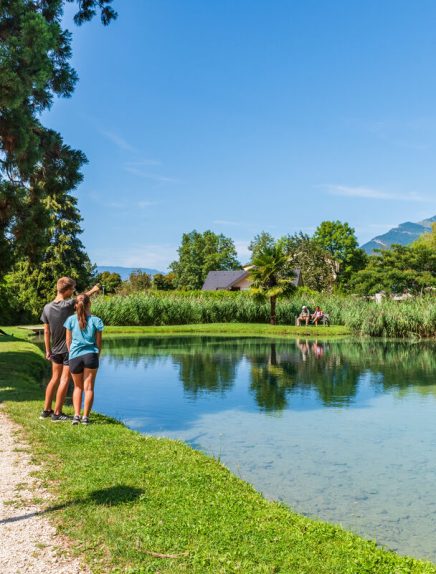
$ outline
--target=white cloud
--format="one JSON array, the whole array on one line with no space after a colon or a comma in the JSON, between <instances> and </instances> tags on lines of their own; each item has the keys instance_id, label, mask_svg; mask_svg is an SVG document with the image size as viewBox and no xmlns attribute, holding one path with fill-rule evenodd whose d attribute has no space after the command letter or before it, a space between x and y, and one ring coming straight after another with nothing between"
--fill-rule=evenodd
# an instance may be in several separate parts
<instances>
[{"instance_id":1,"label":"white cloud","mask_svg":"<svg viewBox=\"0 0 436 574\"><path fill-rule=\"evenodd\" d=\"M131 164L125 164L124 168L127 172L142 178L148 179L160 183L181 183L178 179L142 170L136 167Z\"/></svg>"},{"instance_id":2,"label":"white cloud","mask_svg":"<svg viewBox=\"0 0 436 574\"><path fill-rule=\"evenodd\" d=\"M114 132L100 129L100 133L103 135L113 143L119 148L123 150L137 153L137 150L132 146L122 137Z\"/></svg>"},{"instance_id":3,"label":"white cloud","mask_svg":"<svg viewBox=\"0 0 436 574\"><path fill-rule=\"evenodd\" d=\"M321 187L325 188L330 195L333 195L354 198L361 198L394 201L426 202L431 201L430 199L416 193L412 192L404 194L400 193L392 193L374 188L362 186L351 186L331 184L320 186Z\"/></svg>"},{"instance_id":4,"label":"white cloud","mask_svg":"<svg viewBox=\"0 0 436 574\"><path fill-rule=\"evenodd\" d=\"M150 166L161 166L162 164L163 163L159 160L153 159L142 159L144 160L127 162L126 161L125 166L137 167Z\"/></svg>"}]
</instances>

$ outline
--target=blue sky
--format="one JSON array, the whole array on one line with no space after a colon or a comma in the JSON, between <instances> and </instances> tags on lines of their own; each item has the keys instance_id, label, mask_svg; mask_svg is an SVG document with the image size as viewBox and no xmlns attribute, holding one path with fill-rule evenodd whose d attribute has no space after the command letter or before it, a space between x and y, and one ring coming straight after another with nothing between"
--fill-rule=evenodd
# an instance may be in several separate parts
<instances>
[{"instance_id":1,"label":"blue sky","mask_svg":"<svg viewBox=\"0 0 436 574\"><path fill-rule=\"evenodd\" d=\"M248 259L247 245L256 233L266 229L276 237L301 230L311 234L320 222L329 218L350 222L362 243L404 221L417 221L436 214L435 171L436 129L436 3L432 0L368 0L359 3L346 0L218 0L113 0L120 18L106 29L97 20L78 28L71 23L72 6L68 6L65 19L73 34L73 63L81 78L72 99L58 100L43 121L62 133L67 143L85 152L90 162L84 170L85 178L77 193L84 222L83 240L92 260L98 264L151 267L164 270L174 258L183 232L211 229L234 238L242 263Z\"/></svg>"}]
</instances>

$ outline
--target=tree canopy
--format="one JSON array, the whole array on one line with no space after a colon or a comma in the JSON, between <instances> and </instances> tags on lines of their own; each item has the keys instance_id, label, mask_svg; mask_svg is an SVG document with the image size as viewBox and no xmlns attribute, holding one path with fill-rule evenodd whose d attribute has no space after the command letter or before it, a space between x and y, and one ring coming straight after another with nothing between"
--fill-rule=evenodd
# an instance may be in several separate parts
<instances>
[{"instance_id":1,"label":"tree canopy","mask_svg":"<svg viewBox=\"0 0 436 574\"><path fill-rule=\"evenodd\" d=\"M313 236L313 240L321 246L326 251L339 263L338 282L343 285L346 285L352 274L365 266L366 262L366 255L364 251L359 248L354 229L347 223L343 223L339 221L323 221L317 228Z\"/></svg>"},{"instance_id":2,"label":"tree canopy","mask_svg":"<svg viewBox=\"0 0 436 574\"><path fill-rule=\"evenodd\" d=\"M279 241L288 257L290 266L294 269L300 269L304 285L309 288L316 291L331 291L335 283L338 270L338 265L336 261L319 243L315 241L306 234L301 232L279 238Z\"/></svg>"},{"instance_id":3,"label":"tree canopy","mask_svg":"<svg viewBox=\"0 0 436 574\"><path fill-rule=\"evenodd\" d=\"M82 180L81 168L86 161L85 155L65 144L60 134L43 126L41 119L42 112L49 110L55 97L71 97L78 77L71 65L71 33L63 27L62 19L65 2L76 2L78 8L75 18L77 25L89 21L99 12L104 26L117 16L111 5L112 0L3 0L0 4L0 160L0 280L9 272L8 283L20 277L18 283L23 289L23 273L28 273L36 297L44 297L56 273L70 275L79 279L89 278L90 262L78 237L81 232L80 217L76 200L71 194Z\"/></svg>"},{"instance_id":4,"label":"tree canopy","mask_svg":"<svg viewBox=\"0 0 436 574\"><path fill-rule=\"evenodd\" d=\"M399 294L408 291L412 293L418 293L427 287L436 287L436 250L423 244L409 246L393 245L387 250L380 250L369 258L368 265L362 270L356 273L352 280L352 287L355 292L364 295L370 295L382 291Z\"/></svg>"},{"instance_id":5,"label":"tree canopy","mask_svg":"<svg viewBox=\"0 0 436 574\"><path fill-rule=\"evenodd\" d=\"M175 275L174 283L178 289L190 290L201 289L204 282L209 271L217 270L219 271L237 269L241 267L237 258L237 254L233 240L221 234L217 234L209 230L201 233L194 230L192 232L183 234L182 242L178 250L179 259L171 263L170 268Z\"/></svg>"}]
</instances>

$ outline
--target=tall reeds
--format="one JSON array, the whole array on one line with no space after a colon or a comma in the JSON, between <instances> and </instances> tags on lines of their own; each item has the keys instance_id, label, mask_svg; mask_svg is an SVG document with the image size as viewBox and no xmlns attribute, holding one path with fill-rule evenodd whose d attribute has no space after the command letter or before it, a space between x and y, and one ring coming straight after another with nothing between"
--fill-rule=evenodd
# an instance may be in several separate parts
<instances>
[{"instance_id":1,"label":"tall reeds","mask_svg":"<svg viewBox=\"0 0 436 574\"><path fill-rule=\"evenodd\" d=\"M100 297L93 303L93 312L102 318L106 324L123 326L130 325L164 325L237 322L246 323L267 323L269 319L269 304L257 304L248 292L162 292L149 291L125 296ZM404 301L385 300L380 304L352 296L310 293L303 290L286 299L279 300L277 307L277 323L293 325L303 305L308 305L312 311L317 304L329 315L332 323L349 327L356 334L380 337L436 337L436 297L429 295Z\"/></svg>"}]
</instances>

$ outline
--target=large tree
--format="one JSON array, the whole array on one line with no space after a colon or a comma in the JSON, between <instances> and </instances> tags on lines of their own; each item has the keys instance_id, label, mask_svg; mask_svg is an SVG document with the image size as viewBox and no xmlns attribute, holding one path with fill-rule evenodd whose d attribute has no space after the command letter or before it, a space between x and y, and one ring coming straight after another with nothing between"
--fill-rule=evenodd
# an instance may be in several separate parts
<instances>
[{"instance_id":1,"label":"large tree","mask_svg":"<svg viewBox=\"0 0 436 574\"><path fill-rule=\"evenodd\" d=\"M254 259L258 254L263 252L263 250L267 248L271 248L275 245L275 241L272 235L268 232L262 231L261 233L256 235L247 248L251 251L251 259Z\"/></svg>"},{"instance_id":2,"label":"large tree","mask_svg":"<svg viewBox=\"0 0 436 574\"><path fill-rule=\"evenodd\" d=\"M256 255L252 260L253 266L250 270L250 274L252 281L251 291L255 298L259 300L269 300L270 304L270 324L276 324L276 306L278 298L289 295L295 290L294 279L294 275L289 265L289 258L280 242L278 242L273 245L264 245L256 251Z\"/></svg>"},{"instance_id":3,"label":"large tree","mask_svg":"<svg viewBox=\"0 0 436 574\"><path fill-rule=\"evenodd\" d=\"M366 263L367 257L364 251L359 248L354 229L347 223L343 223L339 221L324 221L319 225L314 234L313 239L339 263L338 282L343 286L347 285L353 273L363 268Z\"/></svg>"},{"instance_id":4,"label":"large tree","mask_svg":"<svg viewBox=\"0 0 436 574\"><path fill-rule=\"evenodd\" d=\"M62 27L63 8L66 2L77 2L78 6L75 22L80 24L91 19L99 9L103 24L107 24L117 15L110 6L111 0L3 0L0 3L0 239L0 278L18 258L23 257L35 264L45 251L50 240L50 215L48 198L53 194L51 187L52 181L47 181L46 174L57 161L66 162L77 173L67 175L72 180L80 178L80 167L84 160L81 153L64 146L60 135L45 128L40 122L41 113L50 108L55 97L70 97L77 81L77 75L69 63L71 56L71 34Z\"/></svg>"},{"instance_id":5,"label":"large tree","mask_svg":"<svg viewBox=\"0 0 436 574\"><path fill-rule=\"evenodd\" d=\"M331 254L326 251L319 243L315 241L306 234L301 232L279 238L279 241L288 257L290 266L301 271L304 286L316 291L331 291L335 283L338 270L338 264Z\"/></svg>"},{"instance_id":6,"label":"large tree","mask_svg":"<svg viewBox=\"0 0 436 574\"><path fill-rule=\"evenodd\" d=\"M230 270L240 268L240 264L237 259L237 253L232 239L227 237L222 234L217 234L209 230L202 233L193 230L192 232L183 234L181 245L178 250L179 257L178 260L171 263L170 268L175 275L175 284L177 288L187 290L201 289L207 275L209 271L218 270Z\"/></svg>"},{"instance_id":7,"label":"large tree","mask_svg":"<svg viewBox=\"0 0 436 574\"><path fill-rule=\"evenodd\" d=\"M418 244L410 246L393 245L387 250L378 250L375 255L370 256L367 266L354 275L352 282L352 287L355 292L364 295L370 295L382 291L399 294L408 291L415 293L421 292L428 287L436 287L436 250L425 245Z\"/></svg>"}]
</instances>

